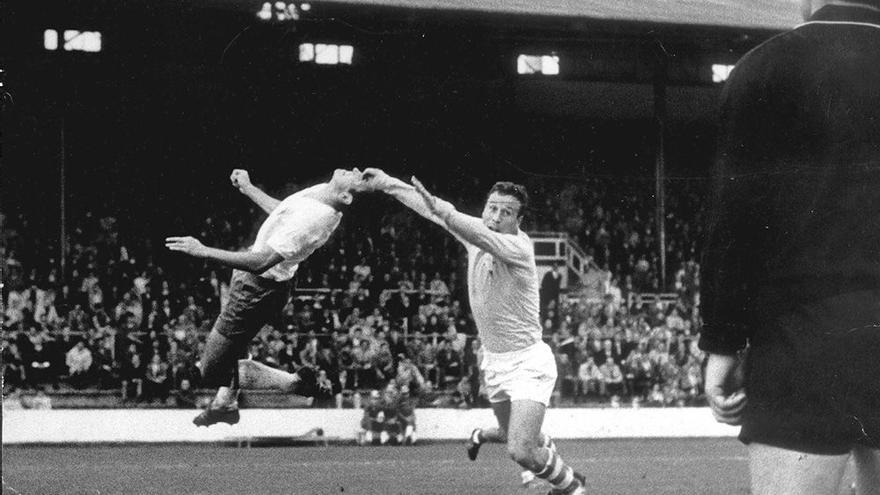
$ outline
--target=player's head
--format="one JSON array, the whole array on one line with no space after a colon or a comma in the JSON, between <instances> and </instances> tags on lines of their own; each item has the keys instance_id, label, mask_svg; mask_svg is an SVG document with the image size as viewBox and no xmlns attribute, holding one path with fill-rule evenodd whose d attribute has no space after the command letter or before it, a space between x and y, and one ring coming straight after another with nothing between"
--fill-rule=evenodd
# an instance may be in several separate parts
<instances>
[{"instance_id":1,"label":"player's head","mask_svg":"<svg viewBox=\"0 0 880 495\"><path fill-rule=\"evenodd\" d=\"M328 183L336 200L345 205L351 204L356 193L363 192L368 190L367 185L363 177L363 174L357 167L350 170L344 169L336 169L333 173Z\"/></svg>"},{"instance_id":2,"label":"player's head","mask_svg":"<svg viewBox=\"0 0 880 495\"><path fill-rule=\"evenodd\" d=\"M490 189L482 215L482 220L489 229L506 234L517 234L526 209L528 205L528 195L524 186L508 182L498 182Z\"/></svg>"}]
</instances>

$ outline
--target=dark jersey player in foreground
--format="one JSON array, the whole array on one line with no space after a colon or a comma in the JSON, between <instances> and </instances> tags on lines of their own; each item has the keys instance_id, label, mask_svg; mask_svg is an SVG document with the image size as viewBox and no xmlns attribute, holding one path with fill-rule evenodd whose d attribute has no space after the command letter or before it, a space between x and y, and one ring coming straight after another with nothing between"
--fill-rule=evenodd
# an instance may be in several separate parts
<instances>
[{"instance_id":1,"label":"dark jersey player in foreground","mask_svg":"<svg viewBox=\"0 0 880 495\"><path fill-rule=\"evenodd\" d=\"M854 458L858 494L880 493L880 0L803 1L807 23L770 40L746 55L734 69L725 89L709 236L702 268L703 328L700 346L710 354L705 385L717 420L742 426L740 437L749 447L752 494L837 494L846 463ZM738 366L744 356L744 373Z\"/></svg>"}]
</instances>

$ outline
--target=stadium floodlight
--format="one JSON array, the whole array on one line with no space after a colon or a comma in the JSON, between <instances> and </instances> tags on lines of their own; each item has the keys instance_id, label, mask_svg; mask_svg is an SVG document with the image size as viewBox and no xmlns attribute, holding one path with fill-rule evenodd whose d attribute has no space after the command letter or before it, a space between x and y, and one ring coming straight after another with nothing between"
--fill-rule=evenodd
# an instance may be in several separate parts
<instances>
[{"instance_id":1,"label":"stadium floodlight","mask_svg":"<svg viewBox=\"0 0 880 495\"><path fill-rule=\"evenodd\" d=\"M315 44L315 63L329 65L334 65L339 63L338 50L338 45L330 44Z\"/></svg>"},{"instance_id":2,"label":"stadium floodlight","mask_svg":"<svg viewBox=\"0 0 880 495\"><path fill-rule=\"evenodd\" d=\"M257 18L263 21L286 22L299 20L299 10L295 3L291 3L283 1L268 2L263 2L256 14Z\"/></svg>"},{"instance_id":3,"label":"stadium floodlight","mask_svg":"<svg viewBox=\"0 0 880 495\"><path fill-rule=\"evenodd\" d=\"M302 43L299 47L299 62L313 62L315 58L315 49L314 44L310 43Z\"/></svg>"},{"instance_id":4,"label":"stadium floodlight","mask_svg":"<svg viewBox=\"0 0 880 495\"><path fill-rule=\"evenodd\" d=\"M63 34L64 38L64 51L100 52L102 49L102 37L101 32L93 31L65 30ZM45 34L44 41L45 43Z\"/></svg>"},{"instance_id":5,"label":"stadium floodlight","mask_svg":"<svg viewBox=\"0 0 880 495\"><path fill-rule=\"evenodd\" d=\"M47 50L58 50L58 32L53 29L46 29L44 32L44 48Z\"/></svg>"},{"instance_id":6,"label":"stadium floodlight","mask_svg":"<svg viewBox=\"0 0 880 495\"><path fill-rule=\"evenodd\" d=\"M269 2L264 2L262 5L261 10L257 13L257 17L261 20L268 21L272 19L272 4Z\"/></svg>"},{"instance_id":7,"label":"stadium floodlight","mask_svg":"<svg viewBox=\"0 0 880 495\"><path fill-rule=\"evenodd\" d=\"M353 46L347 45L339 45L339 63L343 64L352 65L353 53L354 51Z\"/></svg>"},{"instance_id":8,"label":"stadium floodlight","mask_svg":"<svg viewBox=\"0 0 880 495\"><path fill-rule=\"evenodd\" d=\"M548 56L541 56L541 69L543 74L548 75L559 75L559 57L554 55Z\"/></svg>"},{"instance_id":9,"label":"stadium floodlight","mask_svg":"<svg viewBox=\"0 0 880 495\"><path fill-rule=\"evenodd\" d=\"M348 65L352 64L354 51L354 47L350 45L342 45L326 43L301 43L299 47L299 62L310 62L323 65L337 65L341 64Z\"/></svg>"},{"instance_id":10,"label":"stadium floodlight","mask_svg":"<svg viewBox=\"0 0 880 495\"><path fill-rule=\"evenodd\" d=\"M712 68L712 79L714 83L720 83L725 82L728 78L735 65L717 64L713 64L711 68Z\"/></svg>"},{"instance_id":11,"label":"stadium floodlight","mask_svg":"<svg viewBox=\"0 0 880 495\"><path fill-rule=\"evenodd\" d=\"M534 55L520 54L517 59L517 70L518 74L532 74L555 75L559 75L560 71L560 61L559 56L554 54L546 55Z\"/></svg>"}]
</instances>

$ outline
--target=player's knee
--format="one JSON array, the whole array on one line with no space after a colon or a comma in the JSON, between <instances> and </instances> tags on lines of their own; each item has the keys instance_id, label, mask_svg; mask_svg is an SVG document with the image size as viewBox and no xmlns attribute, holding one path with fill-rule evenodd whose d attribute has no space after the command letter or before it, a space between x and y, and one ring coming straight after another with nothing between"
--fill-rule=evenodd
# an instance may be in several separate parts
<instances>
[{"instance_id":1,"label":"player's knee","mask_svg":"<svg viewBox=\"0 0 880 495\"><path fill-rule=\"evenodd\" d=\"M525 468L534 470L539 466L536 466L536 455L537 445L527 441L519 440L508 441L507 448L508 453L512 460Z\"/></svg>"}]
</instances>

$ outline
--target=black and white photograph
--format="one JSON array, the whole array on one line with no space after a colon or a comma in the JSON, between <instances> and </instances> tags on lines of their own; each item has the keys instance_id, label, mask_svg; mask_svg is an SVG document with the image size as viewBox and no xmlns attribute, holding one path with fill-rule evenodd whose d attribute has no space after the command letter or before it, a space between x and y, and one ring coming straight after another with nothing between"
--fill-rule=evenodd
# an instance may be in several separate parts
<instances>
[{"instance_id":1,"label":"black and white photograph","mask_svg":"<svg viewBox=\"0 0 880 495\"><path fill-rule=\"evenodd\" d=\"M411 495L880 495L880 0L10 0L0 4L0 298L2 390L2 495Z\"/></svg>"}]
</instances>

